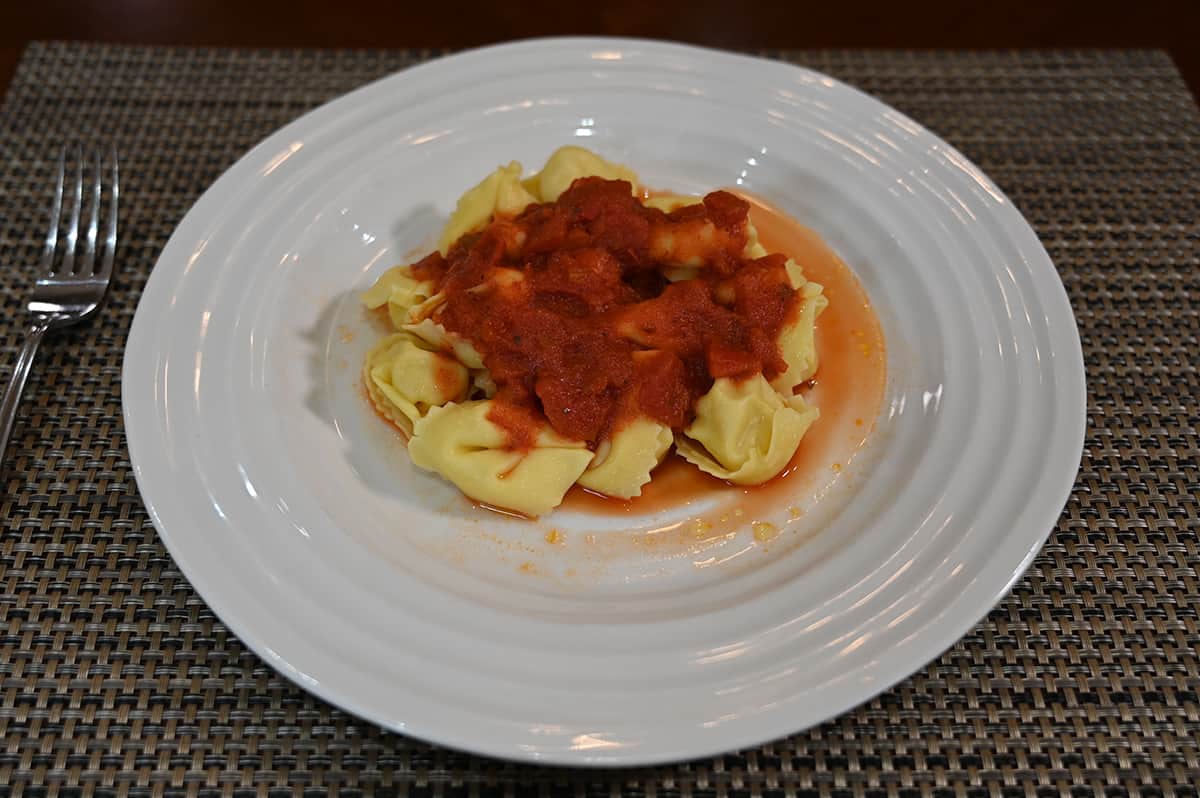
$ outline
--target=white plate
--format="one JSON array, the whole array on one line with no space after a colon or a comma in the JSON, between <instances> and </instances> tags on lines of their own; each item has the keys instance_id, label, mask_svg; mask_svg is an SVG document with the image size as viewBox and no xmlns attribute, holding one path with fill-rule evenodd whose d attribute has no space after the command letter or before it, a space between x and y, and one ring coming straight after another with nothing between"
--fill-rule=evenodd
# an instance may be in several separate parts
<instances>
[{"instance_id":1,"label":"white plate","mask_svg":"<svg viewBox=\"0 0 1200 798\"><path fill-rule=\"evenodd\" d=\"M525 42L469 52L403 71L321 107L269 137L228 171L196 204L167 244L141 299L128 345L123 380L125 422L137 480L158 531L183 572L226 624L272 666L316 695L390 729L487 755L565 764L640 764L702 756L786 735L845 711L898 681L946 649L1004 595L1038 550L1064 504L1078 465L1084 429L1084 381L1079 340L1062 285L1036 236L1002 193L962 155L901 114L824 75L779 63L642 40L564 39ZM774 202L821 233L853 267L877 308L889 346L889 384L875 435L851 466L794 500L807 511L798 521L781 506L762 516L784 531L764 546L748 531L684 546L686 526L640 537L628 531L670 528L695 508L616 520L563 512L537 525L476 511L438 478L416 471L358 394L357 368L374 335L353 297L385 268L428 242L462 190L499 163L516 158L535 168L556 146L583 143L634 167L650 185L698 191L736 184ZM566 543L545 541L552 525Z\"/></svg>"}]
</instances>

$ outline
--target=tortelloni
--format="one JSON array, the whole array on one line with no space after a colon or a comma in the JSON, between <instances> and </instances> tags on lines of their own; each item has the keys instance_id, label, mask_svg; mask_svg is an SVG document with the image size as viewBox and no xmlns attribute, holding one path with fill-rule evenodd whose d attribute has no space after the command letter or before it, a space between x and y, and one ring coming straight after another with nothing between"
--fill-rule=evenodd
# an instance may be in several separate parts
<instances>
[{"instance_id":1,"label":"tortelloni","mask_svg":"<svg viewBox=\"0 0 1200 798\"><path fill-rule=\"evenodd\" d=\"M416 323L400 325L401 329L424 341L429 348L452 353L457 360L473 371L485 369L482 357L470 341L447 331L443 325L429 318L425 318Z\"/></svg>"},{"instance_id":2,"label":"tortelloni","mask_svg":"<svg viewBox=\"0 0 1200 798\"><path fill-rule=\"evenodd\" d=\"M439 237L438 248L442 255L447 254L450 246L462 236L483 226L496 214L515 216L531 203L536 202L537 198L526 190L521 183L522 165L514 161L498 169L474 187L469 190L458 200L456 208Z\"/></svg>"},{"instance_id":3,"label":"tortelloni","mask_svg":"<svg viewBox=\"0 0 1200 798\"><path fill-rule=\"evenodd\" d=\"M818 417L818 410L799 396L784 398L760 374L740 382L726 377L716 380L711 390L697 401L695 419L677 439L676 444L681 456L705 472L737 484L750 485L762 483L779 474L787 465L809 427Z\"/></svg>"},{"instance_id":4,"label":"tortelloni","mask_svg":"<svg viewBox=\"0 0 1200 798\"><path fill-rule=\"evenodd\" d=\"M699 204L699 198L670 195L652 197L646 200L645 205L668 212L690 205ZM759 240L757 230L752 223L746 223L747 241L743 249L743 256L749 259L757 259L765 256L769 253ZM694 265L670 265L663 269L664 276L672 283L695 278L701 273L702 268ZM799 284L793 283L793 288L800 288ZM789 260L789 264L795 264Z\"/></svg>"},{"instance_id":5,"label":"tortelloni","mask_svg":"<svg viewBox=\"0 0 1200 798\"><path fill-rule=\"evenodd\" d=\"M808 280L799 264L768 252L752 222L747 200L718 190L701 197L667 193L646 197L635 172L584 149L570 146L557 150L539 172L524 178L520 162L500 167L461 196L433 251L416 265L390 268L361 298L368 310L386 309L391 331L368 355L362 374L367 395L381 415L405 431L413 464L439 474L480 503L537 517L557 507L573 485L623 501L640 496L672 448L702 471L737 485L762 484L784 471L819 411L796 393L817 371L816 320L829 304L821 285Z\"/></svg>"},{"instance_id":6,"label":"tortelloni","mask_svg":"<svg viewBox=\"0 0 1200 798\"><path fill-rule=\"evenodd\" d=\"M547 161L542 170L524 182L524 187L544 202L553 202L577 179L583 177L600 177L611 180L623 180L629 182L635 192L638 185L638 177L633 171L622 165L610 162L583 147L565 146L555 151Z\"/></svg>"},{"instance_id":7,"label":"tortelloni","mask_svg":"<svg viewBox=\"0 0 1200 798\"><path fill-rule=\"evenodd\" d=\"M414 464L426 470L437 472L469 496L481 502L535 516L548 512L560 503L565 493L586 469L593 456L583 443L560 437L546 424L538 433L531 448L517 449L510 448L507 433L487 416L493 399L434 407L415 427L408 449Z\"/></svg>"},{"instance_id":8,"label":"tortelloni","mask_svg":"<svg viewBox=\"0 0 1200 798\"><path fill-rule=\"evenodd\" d=\"M771 386L785 396L791 396L794 388L813 377L818 367L818 358L815 337L816 320L829 304L821 285L806 280L800 266L789 259L786 266L790 282L800 296L800 305L794 319L780 332L779 341L780 350L788 367L771 381Z\"/></svg>"},{"instance_id":9,"label":"tortelloni","mask_svg":"<svg viewBox=\"0 0 1200 798\"><path fill-rule=\"evenodd\" d=\"M627 499L640 495L642 488L651 478L651 471L661 463L674 440L670 427L646 418L635 418L609 439L599 443L594 460L578 481L581 486L612 497Z\"/></svg>"},{"instance_id":10,"label":"tortelloni","mask_svg":"<svg viewBox=\"0 0 1200 798\"><path fill-rule=\"evenodd\" d=\"M415 425L434 407L465 399L471 384L468 369L451 357L424 347L422 340L402 331L386 337L369 353L364 368L364 384L372 402L381 413L411 436Z\"/></svg>"},{"instance_id":11,"label":"tortelloni","mask_svg":"<svg viewBox=\"0 0 1200 798\"><path fill-rule=\"evenodd\" d=\"M398 328L415 321L421 310L427 308L436 295L432 281L422 281L415 278L408 267L403 265L391 268L378 279L373 286L361 295L361 300L367 309L376 310L386 305L389 318L393 325Z\"/></svg>"},{"instance_id":12,"label":"tortelloni","mask_svg":"<svg viewBox=\"0 0 1200 798\"><path fill-rule=\"evenodd\" d=\"M523 166L515 161L499 168L461 196L454 211L439 237L438 248L442 256L464 234L478 230L494 218L516 216L532 203L555 201L577 178L594 176L628 181L635 192L638 185L638 176L626 167L606 160L584 148L565 146L553 153L540 172L522 180Z\"/></svg>"}]
</instances>

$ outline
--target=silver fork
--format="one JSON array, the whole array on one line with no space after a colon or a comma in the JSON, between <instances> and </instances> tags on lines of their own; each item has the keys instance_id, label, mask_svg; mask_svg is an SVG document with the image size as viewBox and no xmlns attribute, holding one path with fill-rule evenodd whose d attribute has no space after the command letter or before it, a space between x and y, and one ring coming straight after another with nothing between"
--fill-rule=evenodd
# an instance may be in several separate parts
<instances>
[{"instance_id":1,"label":"silver fork","mask_svg":"<svg viewBox=\"0 0 1200 798\"><path fill-rule=\"evenodd\" d=\"M101 207L104 194L104 159L97 150L89 169L82 148L75 147L73 159L73 181L67 184L69 217L60 246L60 231L67 163L67 148L58 157L56 186L51 208L49 226L37 278L26 305L31 318L25 341L0 404L0 461L4 454L24 387L38 347L46 332L83 321L99 308L110 282L116 245L119 186L116 148L110 149L107 158L111 165L106 218L101 232ZM88 192L84 195L84 175L87 170L93 174ZM96 258L98 242L103 247L98 264ZM85 200L88 205L87 218L82 217Z\"/></svg>"}]
</instances>

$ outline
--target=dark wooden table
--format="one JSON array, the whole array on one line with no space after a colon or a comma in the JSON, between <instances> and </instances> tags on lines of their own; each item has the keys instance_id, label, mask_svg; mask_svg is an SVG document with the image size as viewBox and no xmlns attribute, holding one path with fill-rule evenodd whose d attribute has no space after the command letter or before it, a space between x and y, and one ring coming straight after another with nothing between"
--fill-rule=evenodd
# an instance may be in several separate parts
<instances>
[{"instance_id":1,"label":"dark wooden table","mask_svg":"<svg viewBox=\"0 0 1200 798\"><path fill-rule=\"evenodd\" d=\"M399 2L392 0L64 0L6 1L0 4L0 92L7 88L17 59L29 41L51 39L88 40L139 44L375 48L430 47L460 48L523 37L568 34L629 35L671 39L730 48L1049 48L1053 47L1160 48L1170 52L1194 94L1200 93L1200 3L1195 0L1144 0L1134 3L1111 0L1013 0L1003 3L972 3L954 0L826 2L810 3L782 0L531 0L519 2Z\"/></svg>"}]
</instances>

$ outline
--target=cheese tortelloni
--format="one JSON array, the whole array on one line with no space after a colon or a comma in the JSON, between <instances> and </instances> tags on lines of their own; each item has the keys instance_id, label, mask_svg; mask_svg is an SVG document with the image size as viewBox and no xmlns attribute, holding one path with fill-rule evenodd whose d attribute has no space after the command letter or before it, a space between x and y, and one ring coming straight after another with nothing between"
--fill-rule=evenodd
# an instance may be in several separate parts
<instances>
[{"instance_id":1,"label":"cheese tortelloni","mask_svg":"<svg viewBox=\"0 0 1200 798\"><path fill-rule=\"evenodd\" d=\"M643 204L647 207L656 208L667 213L686 206L702 204L702 197L680 195L660 194L646 199ZM702 270L693 260L691 265L679 265L664 267L663 272L664 276L671 282L677 282L698 277ZM656 244L665 251L667 246L674 247L674 242L673 238L668 242L659 237Z\"/></svg>"},{"instance_id":2,"label":"cheese tortelloni","mask_svg":"<svg viewBox=\"0 0 1200 798\"><path fill-rule=\"evenodd\" d=\"M432 349L452 352L457 360L472 371L484 369L483 359L472 343L467 339L447 330L443 325L431 318L426 317L415 323L401 325L401 329L422 340Z\"/></svg>"},{"instance_id":3,"label":"cheese tortelloni","mask_svg":"<svg viewBox=\"0 0 1200 798\"><path fill-rule=\"evenodd\" d=\"M779 347L788 368L773 379L770 384L785 397L790 397L794 387L813 377L819 365L815 341L815 327L817 318L829 304L821 285L805 279L801 267L789 258L786 265L789 280L800 296L800 306L795 318L780 331Z\"/></svg>"},{"instance_id":4,"label":"cheese tortelloni","mask_svg":"<svg viewBox=\"0 0 1200 798\"><path fill-rule=\"evenodd\" d=\"M470 385L469 370L448 355L426 348L421 340L402 332L385 337L369 354L364 367L364 384L371 400L379 412L402 428L409 437L413 434L414 427L432 408L466 398Z\"/></svg>"},{"instance_id":5,"label":"cheese tortelloni","mask_svg":"<svg viewBox=\"0 0 1200 798\"><path fill-rule=\"evenodd\" d=\"M408 266L402 265L389 269L375 282L373 286L361 295L361 300L367 309L375 310L386 305L390 320L398 328L416 319L414 317L427 310L430 302L436 298L433 281L418 281L412 274Z\"/></svg>"},{"instance_id":6,"label":"cheese tortelloni","mask_svg":"<svg viewBox=\"0 0 1200 798\"><path fill-rule=\"evenodd\" d=\"M425 346L432 349L452 353L455 359L469 370L471 385L466 398L474 398L480 395L490 399L496 392L497 386L485 366L481 355L472 343L468 339L446 330L444 326L433 319L427 317L414 324L405 324L402 329L421 340Z\"/></svg>"},{"instance_id":7,"label":"cheese tortelloni","mask_svg":"<svg viewBox=\"0 0 1200 798\"><path fill-rule=\"evenodd\" d=\"M726 377L716 380L711 390L697 401L695 419L676 440L677 449L684 458L705 472L737 484L750 485L763 483L780 473L787 465L809 427L818 416L818 409L797 396L785 399L760 375L739 382Z\"/></svg>"},{"instance_id":8,"label":"cheese tortelloni","mask_svg":"<svg viewBox=\"0 0 1200 798\"><path fill-rule=\"evenodd\" d=\"M585 177L599 177L609 180L624 180L630 182L635 194L639 183L638 175L625 166L607 161L589 150L574 146L564 146L555 151L547 161L541 171L524 181L523 186L543 202L552 202L570 187L574 180Z\"/></svg>"},{"instance_id":9,"label":"cheese tortelloni","mask_svg":"<svg viewBox=\"0 0 1200 798\"><path fill-rule=\"evenodd\" d=\"M482 181L461 196L453 213L444 228L439 239L438 248L442 255L446 255L451 245L463 235L483 227L496 215L505 216L515 216L530 204L537 202L537 197L526 189L521 183L522 167L520 163L513 161L506 166L500 167Z\"/></svg>"},{"instance_id":10,"label":"cheese tortelloni","mask_svg":"<svg viewBox=\"0 0 1200 798\"><path fill-rule=\"evenodd\" d=\"M696 242L689 241L683 244L677 242L678 231L668 226L655 230L652 245L655 255L665 260L683 263L663 269L665 276L672 281L690 279L699 275L700 269L695 265L701 258L696 251L697 244L704 246L711 245L715 230L711 225L702 225L695 231L700 240ZM643 202L646 207L655 208L668 213L683 207L703 204L703 197L664 194L651 197ZM742 253L745 258L755 259L766 256L768 252L759 240L757 228L747 220L746 229L747 240Z\"/></svg>"},{"instance_id":11,"label":"cheese tortelloni","mask_svg":"<svg viewBox=\"0 0 1200 798\"><path fill-rule=\"evenodd\" d=\"M612 497L627 499L640 495L642 488L651 478L651 471L660 464L673 442L672 430L665 425L643 417L637 417L597 446L595 457L578 481L581 486Z\"/></svg>"},{"instance_id":12,"label":"cheese tortelloni","mask_svg":"<svg viewBox=\"0 0 1200 798\"><path fill-rule=\"evenodd\" d=\"M667 218L655 221L650 225L649 254L652 259L669 268L686 268L699 269L724 254L744 252L745 246L740 236L718 227L706 217L678 219Z\"/></svg>"},{"instance_id":13,"label":"cheese tortelloni","mask_svg":"<svg viewBox=\"0 0 1200 798\"><path fill-rule=\"evenodd\" d=\"M438 473L453 483L464 493L477 501L535 516L544 514L560 504L565 493L586 469L593 455L582 442L562 438L546 425L538 432L533 448L521 450L507 448L508 434L487 417L492 400L480 400L447 405L433 409L416 425L408 449L413 462L421 468Z\"/></svg>"},{"instance_id":14,"label":"cheese tortelloni","mask_svg":"<svg viewBox=\"0 0 1200 798\"><path fill-rule=\"evenodd\" d=\"M668 267L698 269L703 267L710 254L717 246L716 241L719 236L719 232L713 223L704 219L693 219L683 222L666 221L655 223L651 228L649 246L650 256Z\"/></svg>"}]
</instances>

